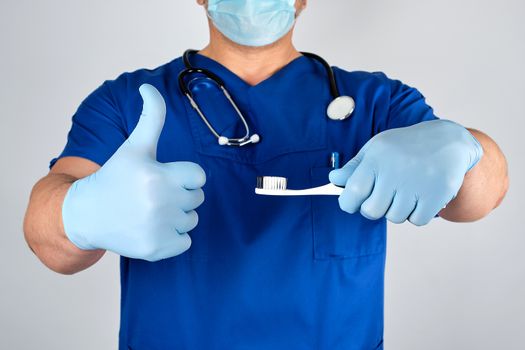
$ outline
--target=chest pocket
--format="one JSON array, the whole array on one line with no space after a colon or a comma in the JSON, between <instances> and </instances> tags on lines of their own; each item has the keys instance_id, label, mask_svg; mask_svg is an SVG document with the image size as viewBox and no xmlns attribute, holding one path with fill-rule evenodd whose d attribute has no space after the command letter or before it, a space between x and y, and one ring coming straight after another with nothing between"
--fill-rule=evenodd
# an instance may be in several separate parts
<instances>
[{"instance_id":1,"label":"chest pocket","mask_svg":"<svg viewBox=\"0 0 525 350\"><path fill-rule=\"evenodd\" d=\"M386 223L384 219L373 221L365 218L359 214L349 214L340 209L337 196L311 196L313 240L314 259L318 260L354 258L376 254L384 253L386 249ZM331 167L312 167L310 171L311 186L319 186L328 183L328 175L331 170Z\"/></svg>"}]
</instances>

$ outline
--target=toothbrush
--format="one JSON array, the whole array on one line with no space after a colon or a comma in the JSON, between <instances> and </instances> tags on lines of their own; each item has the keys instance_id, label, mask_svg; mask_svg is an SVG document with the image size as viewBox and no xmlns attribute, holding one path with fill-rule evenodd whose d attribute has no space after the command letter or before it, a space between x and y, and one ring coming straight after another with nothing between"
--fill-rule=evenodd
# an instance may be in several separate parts
<instances>
[{"instance_id":1,"label":"toothbrush","mask_svg":"<svg viewBox=\"0 0 525 350\"><path fill-rule=\"evenodd\" d=\"M255 193L261 195L284 196L295 196L318 195L340 195L344 189L331 183L317 187L298 190L293 190L287 189L287 178L283 177L267 176L257 177L257 185L255 189Z\"/></svg>"}]
</instances>

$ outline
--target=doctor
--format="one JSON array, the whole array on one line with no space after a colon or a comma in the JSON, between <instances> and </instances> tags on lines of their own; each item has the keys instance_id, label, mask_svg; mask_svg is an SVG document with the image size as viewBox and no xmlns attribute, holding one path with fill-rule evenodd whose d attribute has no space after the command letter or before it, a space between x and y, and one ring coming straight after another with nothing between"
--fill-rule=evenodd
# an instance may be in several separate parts
<instances>
[{"instance_id":1,"label":"doctor","mask_svg":"<svg viewBox=\"0 0 525 350\"><path fill-rule=\"evenodd\" d=\"M251 131L260 136L257 143L231 147L220 142L179 87L176 79L186 66L181 57L152 70L142 69L106 81L82 102L73 118L66 147L58 158L52 160L50 173L34 186L23 227L28 244L45 265L61 274L74 274L96 263L108 250L121 255L121 308L120 349L383 349L383 292L387 221L425 225L435 217L457 222L474 221L485 216L500 203L508 187L505 158L496 144L485 134L436 117L419 91L379 72L371 73L333 68L338 89L355 100L353 115L343 120L328 119L326 109L333 97L326 68L319 61L298 53L292 43L293 26L298 15L306 8L306 0L198 0L210 18L210 43L205 48L188 56L190 66L210 71L223 81ZM244 134L245 125L216 84L198 72L184 80L207 120L219 134L233 137ZM281 197L259 196L253 192L257 175L285 176L298 189L331 183L345 187L342 196ZM343 167L334 171L329 161L332 152L339 153ZM86 329L86 337L96 336Z\"/></svg>"}]
</instances>

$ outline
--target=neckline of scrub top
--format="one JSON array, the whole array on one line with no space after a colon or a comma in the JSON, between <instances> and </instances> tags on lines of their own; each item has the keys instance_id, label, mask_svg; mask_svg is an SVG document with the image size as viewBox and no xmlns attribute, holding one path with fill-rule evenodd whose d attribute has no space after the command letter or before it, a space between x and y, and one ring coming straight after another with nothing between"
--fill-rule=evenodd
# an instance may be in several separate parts
<instances>
[{"instance_id":1,"label":"neckline of scrub top","mask_svg":"<svg viewBox=\"0 0 525 350\"><path fill-rule=\"evenodd\" d=\"M225 77L223 80L227 81L236 85L236 87L241 87L247 89L256 89L278 78L294 67L308 58L302 54L299 56L293 59L266 78L255 85L250 84L228 68L219 62L198 52L190 55L190 61L195 68L205 68L210 70L222 78ZM227 90L228 86L226 86Z\"/></svg>"},{"instance_id":2,"label":"neckline of scrub top","mask_svg":"<svg viewBox=\"0 0 525 350\"><path fill-rule=\"evenodd\" d=\"M256 165L292 153L313 151L326 148L326 107L331 98L325 70L320 63L303 55L297 57L267 78L254 86L247 83L234 73L218 62L206 56L197 53L190 56L192 67L208 69L223 80L226 88L245 116L252 132L261 135L261 142L240 147L221 146L187 101L185 105L197 150L200 154L232 160L242 163ZM242 135L244 128L238 119L222 128L221 123L214 121L213 111L205 111L207 104L200 102L208 119L225 135ZM275 99L273 103L264 102L270 97ZM299 86L302 93L295 92ZM280 119L281 114L289 117Z\"/></svg>"}]
</instances>

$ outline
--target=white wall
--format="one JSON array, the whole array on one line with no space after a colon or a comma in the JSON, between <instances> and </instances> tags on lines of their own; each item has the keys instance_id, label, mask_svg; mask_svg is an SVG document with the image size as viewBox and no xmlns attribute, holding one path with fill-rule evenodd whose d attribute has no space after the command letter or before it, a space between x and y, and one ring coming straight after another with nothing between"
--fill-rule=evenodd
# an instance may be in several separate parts
<instances>
[{"instance_id":1,"label":"white wall","mask_svg":"<svg viewBox=\"0 0 525 350\"><path fill-rule=\"evenodd\" d=\"M502 207L480 223L458 225L437 220L428 227L394 226L390 229L387 270L385 339L388 350L435 349L522 349L525 307L525 237L521 224L524 190L523 146L525 79L525 2L516 0L484 1L433 0L319 1L311 0L297 27L296 42L299 49L320 53L332 64L351 70L378 70L418 88L439 115L485 131L499 142L510 162L511 189ZM117 346L119 300L118 259L110 254L89 271L70 277L54 274L41 265L25 245L21 228L24 211L32 184L47 172L48 161L60 152L64 145L72 114L82 99L105 79L113 78L122 72L144 67L156 67L180 55L187 47L200 48L207 42L206 17L193 0L163 1L96 0L84 1L46 0L0 0L0 111L0 150L3 163L0 184L0 221L3 225L0 239L0 349L109 349Z\"/></svg>"}]
</instances>

